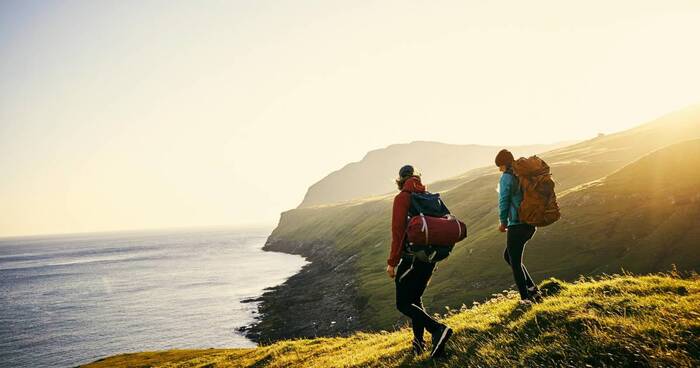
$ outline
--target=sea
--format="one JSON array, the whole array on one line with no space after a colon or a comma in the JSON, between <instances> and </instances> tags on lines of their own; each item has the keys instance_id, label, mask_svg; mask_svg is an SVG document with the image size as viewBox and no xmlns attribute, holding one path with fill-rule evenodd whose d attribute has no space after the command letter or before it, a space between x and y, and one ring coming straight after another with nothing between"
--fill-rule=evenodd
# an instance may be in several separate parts
<instances>
[{"instance_id":1,"label":"sea","mask_svg":"<svg viewBox=\"0 0 700 368\"><path fill-rule=\"evenodd\" d=\"M255 343L244 337L236 329L254 322L257 312L257 302L244 302L260 296L266 288L278 285L299 271L308 262L299 256L261 250L271 229L210 229L148 231L0 238L0 367L70 367L91 362L104 357L121 353L172 349L254 347Z\"/></svg>"}]
</instances>

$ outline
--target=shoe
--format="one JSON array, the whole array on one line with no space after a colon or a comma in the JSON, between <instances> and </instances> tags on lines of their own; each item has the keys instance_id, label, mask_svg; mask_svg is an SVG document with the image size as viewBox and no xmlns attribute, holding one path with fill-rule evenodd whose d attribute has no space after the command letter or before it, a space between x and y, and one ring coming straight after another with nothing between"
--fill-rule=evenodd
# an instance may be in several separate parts
<instances>
[{"instance_id":1,"label":"shoe","mask_svg":"<svg viewBox=\"0 0 700 368\"><path fill-rule=\"evenodd\" d=\"M543 302L544 297L543 297L542 293L538 292L537 293L531 294L529 297L530 300L534 303L539 303Z\"/></svg>"},{"instance_id":2,"label":"shoe","mask_svg":"<svg viewBox=\"0 0 700 368\"><path fill-rule=\"evenodd\" d=\"M453 332L452 329L445 325L441 325L441 327L437 330L435 334L432 334L432 347L431 358L440 357L444 351L445 345L448 340L451 336Z\"/></svg>"},{"instance_id":3,"label":"shoe","mask_svg":"<svg viewBox=\"0 0 700 368\"><path fill-rule=\"evenodd\" d=\"M534 303L539 303L543 301L543 295L539 289L535 286L527 289L528 291L528 295L527 299L533 302Z\"/></svg>"},{"instance_id":4,"label":"shoe","mask_svg":"<svg viewBox=\"0 0 700 368\"><path fill-rule=\"evenodd\" d=\"M519 301L519 305L525 307L529 307L533 305L534 304L532 300L528 299L522 299Z\"/></svg>"},{"instance_id":5,"label":"shoe","mask_svg":"<svg viewBox=\"0 0 700 368\"><path fill-rule=\"evenodd\" d=\"M424 353L426 348L425 343L423 340L421 340L414 338L412 342L413 353L417 356L418 355L420 355Z\"/></svg>"}]
</instances>

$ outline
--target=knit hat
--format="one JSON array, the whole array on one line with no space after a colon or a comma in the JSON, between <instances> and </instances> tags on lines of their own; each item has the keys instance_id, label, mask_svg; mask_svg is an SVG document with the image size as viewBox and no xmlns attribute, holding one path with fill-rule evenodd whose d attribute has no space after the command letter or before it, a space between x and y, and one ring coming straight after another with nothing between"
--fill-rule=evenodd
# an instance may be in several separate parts
<instances>
[{"instance_id":1,"label":"knit hat","mask_svg":"<svg viewBox=\"0 0 700 368\"><path fill-rule=\"evenodd\" d=\"M501 165L510 166L514 161L514 157L512 153L506 149L501 149L496 156L495 161L496 166L503 166Z\"/></svg>"},{"instance_id":2,"label":"knit hat","mask_svg":"<svg viewBox=\"0 0 700 368\"><path fill-rule=\"evenodd\" d=\"M404 165L399 171L399 178L407 177L410 176L414 175L414 167L410 165Z\"/></svg>"}]
</instances>

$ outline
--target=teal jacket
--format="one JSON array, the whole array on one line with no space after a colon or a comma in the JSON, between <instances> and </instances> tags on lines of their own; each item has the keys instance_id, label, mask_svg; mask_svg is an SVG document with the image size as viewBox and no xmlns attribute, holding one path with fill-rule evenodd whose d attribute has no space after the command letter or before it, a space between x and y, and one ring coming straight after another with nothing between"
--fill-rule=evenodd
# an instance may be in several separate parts
<instances>
[{"instance_id":1,"label":"teal jacket","mask_svg":"<svg viewBox=\"0 0 700 368\"><path fill-rule=\"evenodd\" d=\"M523 223L519 221L518 210L523 199L523 194L520 188L518 180L512 173L510 169L503 173L499 182L499 217L501 224L509 226Z\"/></svg>"}]
</instances>

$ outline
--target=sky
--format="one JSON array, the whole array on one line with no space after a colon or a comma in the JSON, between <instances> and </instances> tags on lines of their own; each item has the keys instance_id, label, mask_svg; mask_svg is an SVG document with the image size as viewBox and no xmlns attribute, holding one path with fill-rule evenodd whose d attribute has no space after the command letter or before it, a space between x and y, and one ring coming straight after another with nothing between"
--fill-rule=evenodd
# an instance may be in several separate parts
<instances>
[{"instance_id":1,"label":"sky","mask_svg":"<svg viewBox=\"0 0 700 368\"><path fill-rule=\"evenodd\" d=\"M436 2L418 1L17 1L5 0L0 5L0 237L7 236L201 226L275 226L281 212L298 206L310 185L348 163L362 159L367 151L398 143L425 140L459 144L521 145L583 139L630 128L682 107L700 102L700 1L446 1Z\"/></svg>"}]
</instances>

